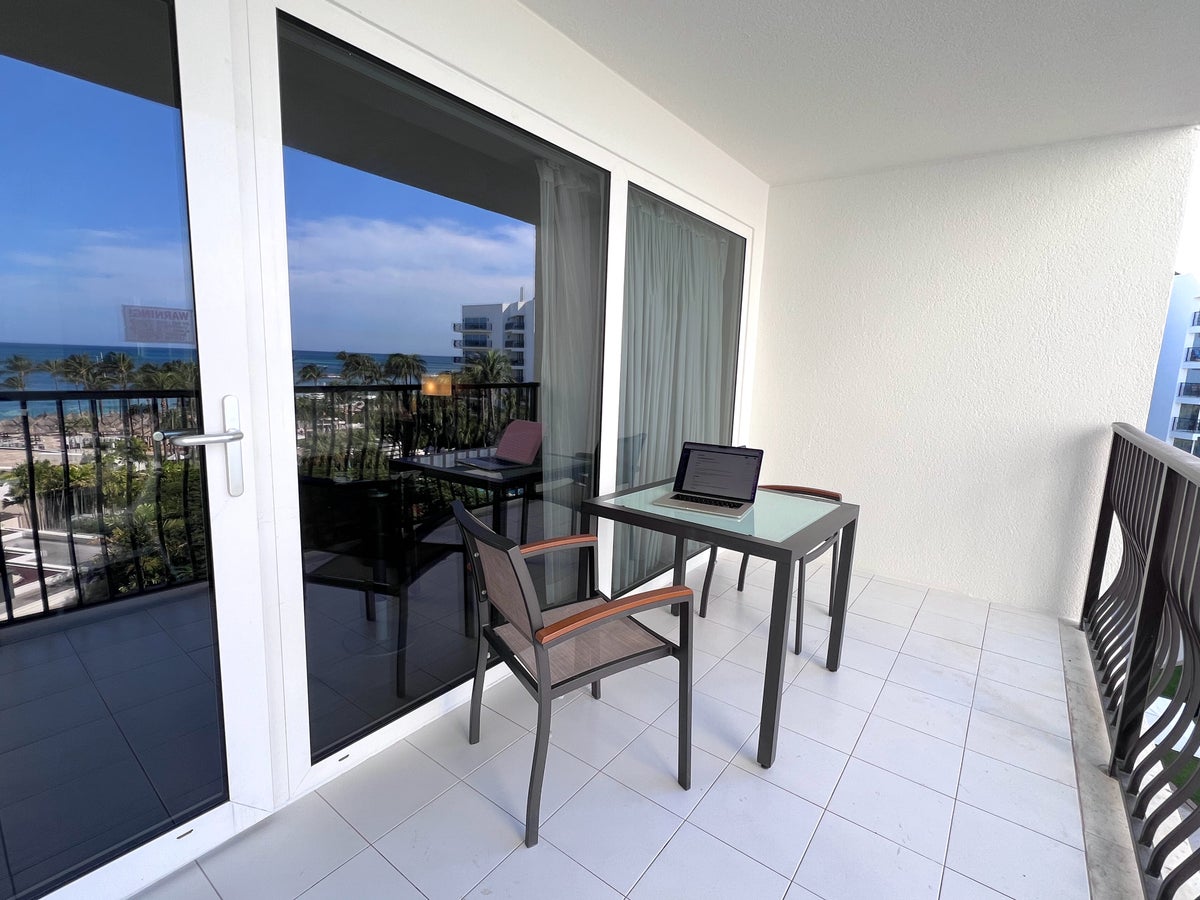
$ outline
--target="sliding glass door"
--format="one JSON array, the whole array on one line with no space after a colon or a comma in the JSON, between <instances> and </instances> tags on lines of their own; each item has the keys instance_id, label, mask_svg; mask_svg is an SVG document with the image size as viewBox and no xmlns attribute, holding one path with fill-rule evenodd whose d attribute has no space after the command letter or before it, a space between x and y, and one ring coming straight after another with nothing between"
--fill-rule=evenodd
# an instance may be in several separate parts
<instances>
[{"instance_id":1,"label":"sliding glass door","mask_svg":"<svg viewBox=\"0 0 1200 900\"><path fill-rule=\"evenodd\" d=\"M473 669L476 621L450 505L456 498L517 541L570 533L580 498L593 488L598 428L608 174L339 41L285 17L279 24L279 63L291 329L311 755L314 762L466 680ZM470 466L471 460L494 450L510 421L538 422L542 437L536 465L528 477L505 477ZM550 599L574 587L575 571L540 568Z\"/></svg>"},{"instance_id":2,"label":"sliding glass door","mask_svg":"<svg viewBox=\"0 0 1200 900\"><path fill-rule=\"evenodd\" d=\"M156 440L155 433L201 430L201 403L172 6L162 0L45 0L0 8L0 497L0 898L38 896L217 806L228 797L203 451Z\"/></svg>"}]
</instances>

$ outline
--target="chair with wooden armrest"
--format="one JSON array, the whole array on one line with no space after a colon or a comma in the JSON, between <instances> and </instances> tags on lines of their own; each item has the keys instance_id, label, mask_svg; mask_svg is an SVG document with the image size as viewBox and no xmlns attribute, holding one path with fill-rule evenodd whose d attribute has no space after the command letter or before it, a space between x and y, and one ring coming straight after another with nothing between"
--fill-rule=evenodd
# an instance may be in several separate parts
<instances>
[{"instance_id":1,"label":"chair with wooden armrest","mask_svg":"<svg viewBox=\"0 0 1200 900\"><path fill-rule=\"evenodd\" d=\"M832 574L830 584L829 611L831 616L836 579L840 537L839 531L800 558L798 562L797 591L797 609L794 648L796 654L801 654L804 590L807 566L813 562L827 551L832 549ZM823 489L785 485L762 485L758 490L767 490L841 502L842 495L838 492ZM712 545L703 586L699 614L706 617L709 592L717 555L717 548ZM737 584L738 592L743 591L750 554L743 554Z\"/></svg>"},{"instance_id":2,"label":"chair with wooden armrest","mask_svg":"<svg viewBox=\"0 0 1200 900\"><path fill-rule=\"evenodd\" d=\"M526 847L538 843L540 801L547 755L553 699L590 684L598 698L600 679L670 655L679 661L679 716L678 783L685 789L690 788L691 760L692 627L690 614L682 615L679 643L672 642L631 617L636 612L692 602L692 591L683 585L642 592L611 601L599 594L542 611L525 560L556 551L577 551L582 557L595 553L596 537L588 534L548 539L522 547L484 526L457 500L453 505L474 576L479 616L477 661L470 708L469 742L478 743L485 668L491 651L495 651L537 702L538 714L526 817Z\"/></svg>"}]
</instances>

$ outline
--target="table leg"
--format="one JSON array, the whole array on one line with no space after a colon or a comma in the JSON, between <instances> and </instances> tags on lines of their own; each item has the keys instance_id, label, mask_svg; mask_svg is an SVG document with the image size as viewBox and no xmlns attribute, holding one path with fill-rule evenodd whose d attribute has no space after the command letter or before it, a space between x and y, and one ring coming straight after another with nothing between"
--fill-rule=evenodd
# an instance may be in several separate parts
<instances>
[{"instance_id":1,"label":"table leg","mask_svg":"<svg viewBox=\"0 0 1200 900\"><path fill-rule=\"evenodd\" d=\"M673 584L684 584L686 575L686 539L676 536L674 551ZM682 608L682 604L675 604L671 608L672 615L679 616Z\"/></svg>"},{"instance_id":2,"label":"table leg","mask_svg":"<svg viewBox=\"0 0 1200 900\"><path fill-rule=\"evenodd\" d=\"M836 580L831 612L832 618L826 665L828 670L836 671L839 666L848 606L848 591L852 567L856 526L856 519L850 522L842 529L838 552L837 569L834 575Z\"/></svg>"},{"instance_id":3,"label":"table leg","mask_svg":"<svg viewBox=\"0 0 1200 900\"><path fill-rule=\"evenodd\" d=\"M595 586L596 576L593 570L596 565L596 555L594 549L588 548L580 551L580 555L577 576L577 600L582 600L595 594ZM590 534L591 520L590 515L581 508L580 513L580 534Z\"/></svg>"},{"instance_id":4,"label":"table leg","mask_svg":"<svg viewBox=\"0 0 1200 900\"><path fill-rule=\"evenodd\" d=\"M763 768L768 768L773 764L776 754L779 720L783 688L783 677L789 617L790 591L794 558L790 555L785 559L776 561L764 683L759 742L758 761Z\"/></svg>"},{"instance_id":5,"label":"table leg","mask_svg":"<svg viewBox=\"0 0 1200 900\"><path fill-rule=\"evenodd\" d=\"M505 491L499 488L492 488L492 529L499 535L506 536L507 515L505 515Z\"/></svg>"}]
</instances>

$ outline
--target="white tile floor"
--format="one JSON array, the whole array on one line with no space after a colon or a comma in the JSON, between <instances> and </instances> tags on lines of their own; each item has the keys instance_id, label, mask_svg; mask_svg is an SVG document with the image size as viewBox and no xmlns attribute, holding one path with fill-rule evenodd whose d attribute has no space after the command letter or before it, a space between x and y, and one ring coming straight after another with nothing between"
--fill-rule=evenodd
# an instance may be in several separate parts
<instances>
[{"instance_id":1,"label":"white tile floor","mask_svg":"<svg viewBox=\"0 0 1200 900\"><path fill-rule=\"evenodd\" d=\"M733 588L737 561L723 558L708 621L697 622L693 788L685 793L675 782L675 665L672 659L605 681L602 702L581 692L563 700L554 717L538 848L524 848L522 823L532 745L533 703L511 679L488 691L481 744L467 744L465 706L433 723L142 894L146 898L272 898L686 897L848 900L852 898L1085 898L1089 890L1056 620L877 577L855 577L841 670L824 669L828 567L817 568L808 582L804 655L789 658L777 763L766 771L755 761L770 582L770 569L757 566L740 596ZM651 624L671 632L678 622L659 610Z\"/></svg>"}]
</instances>

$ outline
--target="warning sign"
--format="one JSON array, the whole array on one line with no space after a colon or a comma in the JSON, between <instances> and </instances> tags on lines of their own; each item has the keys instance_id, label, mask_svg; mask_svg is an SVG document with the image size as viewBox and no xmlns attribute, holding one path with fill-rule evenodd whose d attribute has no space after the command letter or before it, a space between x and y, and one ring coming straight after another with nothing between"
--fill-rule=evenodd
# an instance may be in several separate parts
<instances>
[{"instance_id":1,"label":"warning sign","mask_svg":"<svg viewBox=\"0 0 1200 900\"><path fill-rule=\"evenodd\" d=\"M158 344L165 343L195 345L195 332L194 313L192 309L149 307L122 305L125 342Z\"/></svg>"}]
</instances>

